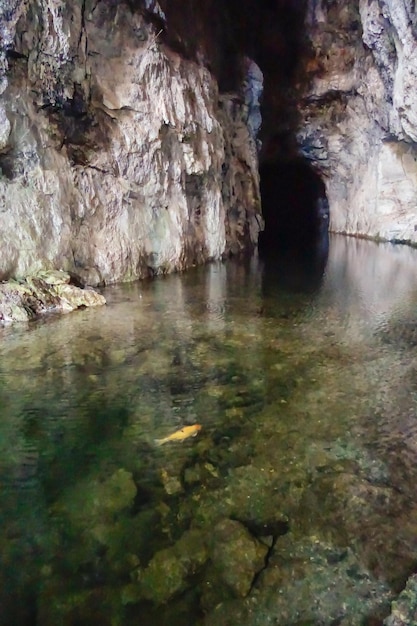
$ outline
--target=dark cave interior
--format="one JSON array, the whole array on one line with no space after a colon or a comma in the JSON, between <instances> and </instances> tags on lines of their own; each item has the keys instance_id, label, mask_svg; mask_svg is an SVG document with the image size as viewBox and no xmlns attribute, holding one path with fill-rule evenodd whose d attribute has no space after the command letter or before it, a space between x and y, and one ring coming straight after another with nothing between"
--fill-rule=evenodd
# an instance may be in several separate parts
<instances>
[{"instance_id":1,"label":"dark cave interior","mask_svg":"<svg viewBox=\"0 0 417 626\"><path fill-rule=\"evenodd\" d=\"M166 43L191 58L196 57L198 50L202 51L208 67L217 77L221 93L235 91L241 82L242 58L247 55L259 65L264 77L264 90L262 102L262 116L260 166L262 205L265 222L265 230L260 239L260 251L265 254L292 247L301 248L319 246L322 237L327 236L329 212L324 183L308 161L301 156L295 138L299 122L297 106L300 90L306 80L303 68L311 53L305 31L307 0L199 0L160 0L167 19Z\"/></svg>"},{"instance_id":2,"label":"dark cave interior","mask_svg":"<svg viewBox=\"0 0 417 626\"><path fill-rule=\"evenodd\" d=\"M308 160L301 155L296 140L296 132L300 123L297 104L307 77L303 69L311 54L305 31L307 4L306 0L246 0L242 3L237 0L230 0L234 14L241 14L235 37L244 53L253 58L262 70L264 78L264 88L262 110L260 169L262 208L265 221L265 231L261 234L259 246L262 255L276 255L277 251L286 253L290 250L306 250L310 252L316 248L322 249L328 235L329 211L324 182Z\"/></svg>"},{"instance_id":3,"label":"dark cave interior","mask_svg":"<svg viewBox=\"0 0 417 626\"><path fill-rule=\"evenodd\" d=\"M265 161L260 167L261 192L264 217L266 222L266 227L260 238L260 251L274 251L277 246L281 248L296 247L306 248L310 247L327 234L329 219L329 210L323 181L306 160L293 158L288 160Z\"/></svg>"}]
</instances>

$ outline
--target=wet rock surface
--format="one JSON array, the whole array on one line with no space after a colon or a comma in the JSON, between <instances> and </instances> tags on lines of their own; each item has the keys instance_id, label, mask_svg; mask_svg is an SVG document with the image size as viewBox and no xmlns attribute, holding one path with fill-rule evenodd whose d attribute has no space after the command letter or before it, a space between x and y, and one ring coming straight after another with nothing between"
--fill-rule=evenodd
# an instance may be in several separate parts
<instances>
[{"instance_id":1,"label":"wet rock surface","mask_svg":"<svg viewBox=\"0 0 417 626\"><path fill-rule=\"evenodd\" d=\"M71 277L66 272L58 271L43 271L20 280L12 280L0 284L0 323L26 322L43 314L54 312L69 312L81 307L89 307L103 305L106 301L104 296L90 288L83 289L70 283Z\"/></svg>"}]
</instances>

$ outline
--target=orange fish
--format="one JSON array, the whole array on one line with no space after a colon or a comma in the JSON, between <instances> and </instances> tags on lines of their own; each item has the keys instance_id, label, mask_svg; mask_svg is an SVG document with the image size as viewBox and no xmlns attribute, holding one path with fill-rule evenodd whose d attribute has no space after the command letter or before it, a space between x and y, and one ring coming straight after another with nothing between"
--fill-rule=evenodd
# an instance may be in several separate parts
<instances>
[{"instance_id":1,"label":"orange fish","mask_svg":"<svg viewBox=\"0 0 417 626\"><path fill-rule=\"evenodd\" d=\"M182 441L190 437L195 437L202 428L201 424L193 424L195 425L185 426L168 436L164 438L160 439L156 439L155 442L158 445L162 445L168 442L175 441Z\"/></svg>"}]
</instances>

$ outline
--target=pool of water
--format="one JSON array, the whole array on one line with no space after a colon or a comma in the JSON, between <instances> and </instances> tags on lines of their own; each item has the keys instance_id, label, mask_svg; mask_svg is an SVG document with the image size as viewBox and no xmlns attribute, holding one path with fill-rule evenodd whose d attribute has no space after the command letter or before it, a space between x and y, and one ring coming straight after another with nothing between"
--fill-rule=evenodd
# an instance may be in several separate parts
<instances>
[{"instance_id":1,"label":"pool of water","mask_svg":"<svg viewBox=\"0 0 417 626\"><path fill-rule=\"evenodd\" d=\"M290 255L272 260L218 263L152 281L105 288L107 306L0 329L0 623L8 626L111 625L197 626L332 625L380 624L390 611L390 603L417 567L417 250L333 236L328 259ZM194 423L202 426L197 436L158 445L158 440Z\"/></svg>"}]
</instances>

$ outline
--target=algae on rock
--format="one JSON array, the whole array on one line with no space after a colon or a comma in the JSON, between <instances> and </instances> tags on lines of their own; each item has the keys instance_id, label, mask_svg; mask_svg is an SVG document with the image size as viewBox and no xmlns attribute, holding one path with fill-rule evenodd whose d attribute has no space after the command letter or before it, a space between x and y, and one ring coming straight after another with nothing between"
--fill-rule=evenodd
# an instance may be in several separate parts
<instances>
[{"instance_id":1,"label":"algae on rock","mask_svg":"<svg viewBox=\"0 0 417 626\"><path fill-rule=\"evenodd\" d=\"M61 271L43 271L20 280L12 280L0 284L0 322L6 323L28 321L36 316L49 312L58 311L67 312L82 307L96 306L105 304L106 300L101 294L89 288L83 289L70 284L71 277L68 273Z\"/></svg>"}]
</instances>

